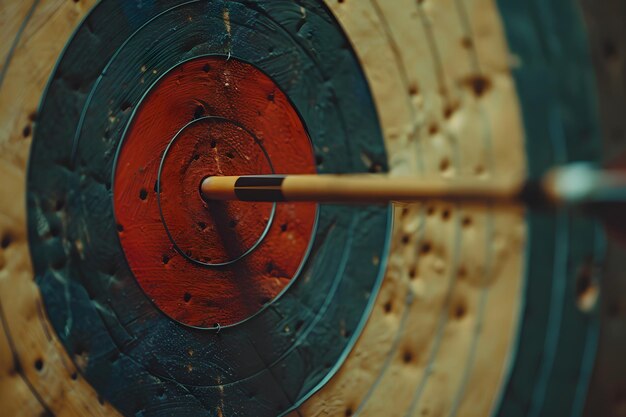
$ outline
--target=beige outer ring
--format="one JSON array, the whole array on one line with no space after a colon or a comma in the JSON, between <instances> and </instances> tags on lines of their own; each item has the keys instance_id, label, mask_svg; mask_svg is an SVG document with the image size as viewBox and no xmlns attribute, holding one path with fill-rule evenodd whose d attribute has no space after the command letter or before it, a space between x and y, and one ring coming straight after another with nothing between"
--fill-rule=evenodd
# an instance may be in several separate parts
<instances>
[{"instance_id":1,"label":"beige outer ring","mask_svg":"<svg viewBox=\"0 0 626 417\"><path fill-rule=\"evenodd\" d=\"M448 416L454 408L460 416L489 416L503 384L516 335L520 308L526 228L521 210L495 213L434 203L423 206L407 205L396 209L392 248L383 287L363 334L338 374L300 409L302 416L342 416L360 411L361 416L406 416ZM511 62L495 0L393 0L361 0L340 2L328 1L358 53L375 97L393 173L405 175L427 173L480 179L490 176L521 178L525 172L524 137L516 91L510 72ZM379 376L402 322L406 308L410 308L405 330L390 365L360 410L361 403ZM414 409L410 406L424 377L428 377ZM467 369L474 339L475 359ZM439 347L435 336L438 326L442 326ZM409 307L405 301L410 294L414 298ZM480 302L485 302L481 319Z\"/></svg>"},{"instance_id":2,"label":"beige outer ring","mask_svg":"<svg viewBox=\"0 0 626 417\"><path fill-rule=\"evenodd\" d=\"M42 403L56 416L100 416L117 414L110 405L100 403L94 389L76 373L75 367L56 336L45 314L38 288L34 281L27 239L25 197L26 168L31 142L32 121L46 84L65 44L86 13L93 5L93 1L74 2L63 0L45 0L40 3L29 20L15 49L0 91L0 176L2 183L0 187L0 235L11 239L10 246L0 250L0 304L6 320L0 323L0 373L0 415L13 416L40 416L45 410ZM0 39L13 40L32 5L32 1L3 1L0 5ZM7 41L0 44L0 58L3 66L12 43ZM18 362L23 371L24 377L15 369ZM39 361L43 367L38 371L35 363Z\"/></svg>"},{"instance_id":3,"label":"beige outer ring","mask_svg":"<svg viewBox=\"0 0 626 417\"><path fill-rule=\"evenodd\" d=\"M446 416L456 405L459 416L488 416L502 386L517 329L522 286L525 233L523 212L489 213L485 210L451 207L434 202L426 205L405 205L396 209L393 241L384 283L364 332L338 374L298 410L302 416L343 416L355 411L380 374L379 382L361 411L365 416L404 416L422 378L429 374L413 415ZM461 176L479 179L490 176L522 177L525 165L523 133L515 88L509 71L514 60L508 53L495 0L344 0L327 0L352 42L360 58L375 97L394 174L439 173L443 176ZM26 236L25 181L31 134L27 131L48 79L66 41L92 6L94 1L41 0L15 50L0 93L0 236L12 238L9 247L0 250L0 303L6 319L0 332L0 415L39 416L44 410L42 403L57 416L117 415L108 404L100 404L95 390L79 376L72 380L75 368L47 320L33 275ZM0 6L0 39L13 39L31 6L31 1L4 1ZM407 326L387 371L381 374L381 369L403 322ZM0 44L1 64L9 52L10 42ZM465 368L475 339L476 356L471 367ZM442 336L433 355L438 325ZM24 377L16 371L16 359L22 366ZM468 378L465 391L460 389L464 375ZM432 368L425 369L431 354L434 359ZM40 359L44 366L39 372L34 365ZM480 316L481 299L486 304ZM414 302L405 303L410 293Z\"/></svg>"}]
</instances>

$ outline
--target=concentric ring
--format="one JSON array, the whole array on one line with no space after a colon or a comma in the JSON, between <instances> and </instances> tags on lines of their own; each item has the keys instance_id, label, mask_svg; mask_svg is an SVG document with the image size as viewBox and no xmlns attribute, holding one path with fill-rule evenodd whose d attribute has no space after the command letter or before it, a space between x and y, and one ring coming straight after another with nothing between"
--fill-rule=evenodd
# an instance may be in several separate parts
<instances>
[{"instance_id":1,"label":"concentric ring","mask_svg":"<svg viewBox=\"0 0 626 417\"><path fill-rule=\"evenodd\" d=\"M157 204L159 208L159 213L166 232L176 251L187 260L206 267L224 267L235 263L241 260L257 248L261 243L271 228L276 212L276 203L271 204L271 209L267 224L256 240L248 247L243 249L240 254L236 254L230 259L224 260L220 262L207 261L207 262L197 259L189 255L187 250L185 250L178 245L167 224L167 220L164 214L161 202L162 186L162 173L172 146L176 143L186 129L192 126L205 121L216 121L230 123L245 132L252 138L254 143L260 148L270 169L269 173L274 174L275 172L268 154L262 144L255 135L251 131L235 121L217 116L204 116L190 122L182 128L172 139L168 144L163 154L159 167L157 179ZM238 175L244 175L244 173L239 172ZM254 172L254 174L262 174L259 172Z\"/></svg>"},{"instance_id":2,"label":"concentric ring","mask_svg":"<svg viewBox=\"0 0 626 417\"><path fill-rule=\"evenodd\" d=\"M164 74L151 86L134 111L116 154L113 181L114 208L118 232L127 262L144 292L158 308L170 317L192 327L221 329L246 321L274 302L291 283L301 269L312 244L312 235L317 215L316 204L283 204L204 201L199 192L199 182L208 175L270 174L277 168L284 173L310 173L315 171L313 151L304 124L284 93L268 76L251 65L231 57L208 55L184 61Z\"/></svg>"},{"instance_id":3,"label":"concentric ring","mask_svg":"<svg viewBox=\"0 0 626 417\"><path fill-rule=\"evenodd\" d=\"M283 90L305 124L314 147L318 172L366 172L373 166L386 170L386 156L375 109L363 73L341 29L323 5L316 1L255 3L230 1L169 3L132 11L125 1L99 2L65 51L42 105L41 130L49 133L44 140L34 140L29 185L33 251L38 280L51 322L86 379L121 412L131 414L138 409L157 410L165 403L181 412L204 415L217 404L225 415L254 410L254 415L268 416L294 408L326 383L346 357L364 325L381 282L390 222L388 207L359 208L338 206L320 206L312 247L306 263L286 290L257 314L231 328L215 331L190 328L166 317L142 291L129 267L116 230L110 191L115 152L145 92L172 68L198 57L219 55L256 66ZM67 224L61 240L71 244L51 247L35 226L42 210L40 201L51 193L67 196ZM285 169L276 163L279 143L285 156L303 158L283 131L270 138L251 128L263 143L278 174ZM97 43L100 47L89 73L77 71L74 62ZM208 114L240 121L241 108L222 107ZM269 232L289 238L289 226L282 232L278 218ZM275 253L275 260L290 261L289 245ZM305 26L292 25L294 16L306 15ZM183 293L173 293L173 300L185 308ZM67 141L67 130L76 131L73 145ZM55 270L57 256L66 261L65 266ZM244 264L260 253L260 247L243 260ZM122 234L132 232L132 223L123 226ZM184 124L168 133L168 141ZM195 108L190 108L188 121L192 120ZM75 107L73 114L62 112ZM54 105L65 100L68 105Z\"/></svg>"},{"instance_id":4,"label":"concentric ring","mask_svg":"<svg viewBox=\"0 0 626 417\"><path fill-rule=\"evenodd\" d=\"M9 219L3 218L0 264L7 262L2 286L10 296L3 297L0 314L9 346L5 359L17 395L30 398L29 406L53 413L115 413L98 403L97 393L123 404L122 394L99 389L103 384L131 383L135 371L144 372L140 388L126 393L138 400L119 409L126 414L216 414L222 411L243 414L252 409L271 415L300 403L329 379L314 377L298 393L286 390L284 398L259 405L255 383L245 384L267 372L238 373L232 385L205 380L222 373L208 370L192 384L180 385L176 359L198 369L193 356L149 356L149 345L138 342L154 318L163 319L130 283L124 258L108 258L97 227L82 221L100 216L99 188L111 187L109 172L89 168L99 162L110 163L109 150L97 142L120 137L119 129L76 128L75 152L67 153L73 128L109 114L94 84L105 83L110 67L103 64L126 39L152 17L174 6L176 2L104 2L108 12L90 16L74 39L83 49L65 55L38 115L33 113L49 68L45 55L37 55L37 39L64 39L58 20L73 22L88 1L61 5L52 15L44 0L24 8L24 42L17 39L2 71L5 104L15 96L15 85L27 92L24 102L10 103L6 126L13 126L5 155L7 183L23 181L25 168L20 164L30 147L29 130L37 118L34 165L40 163L56 181L53 188L37 189L41 173L28 181L32 259L56 336L30 279L29 261L19 215L13 214L13 199L24 191L3 193ZM571 298L580 259L602 260L604 248L600 229L565 212L555 218L532 215L526 221L434 203L398 211L387 277L365 331L337 374L297 412L301 415L362 413L380 415L430 412L444 414L550 415L581 412L593 364L598 328L596 311L580 311ZM390 165L399 173L440 172L444 175L476 175L474 162L481 161L483 175L507 173L517 165L501 155L524 155L532 175L553 163L594 156L599 140L589 59L585 54L586 37L571 2L412 1L371 1L326 2L348 33L371 82L384 132ZM273 346L267 336L261 344L262 361L271 371L296 363L283 360L303 345L317 347L319 324L344 330L340 319L325 320L337 297L313 307L315 320L287 323L283 330L302 329L284 356L266 361L267 352L289 344L282 338ZM297 42L318 50L307 16L317 6L311 3L299 10L279 1L268 0ZM216 48L200 52L233 55L226 26L239 19L222 2L212 12L225 26L215 37ZM506 142L507 150L498 156L495 169L482 159L486 144L480 141L485 131L492 131L494 149ZM146 63L146 86L180 62L164 64L155 52ZM151 37L156 41L161 33L176 37L195 13L152 28ZM205 330L165 332L157 319L152 347L169 338L201 338ZM331 149L313 137L320 172L332 172L339 164L326 166ZM476 101L442 102L442 98L468 88L483 93ZM292 82L285 74L302 74L299 66L275 67L272 75L284 85ZM183 48L167 52L181 59L196 57L198 44L192 40ZM360 157L375 172L385 157L362 151ZM275 63L283 51L274 45L258 58ZM134 82L119 77L107 89L134 90ZM231 393L235 386L256 399L243 403ZM518 114L524 117L525 151L518 140L524 134L515 122ZM139 314L130 314L118 300L133 302ZM220 331L219 338L231 339L238 326ZM393 377L376 380L379 364ZM442 258L459 271L440 271ZM418 388L420 392L412 408L404 406ZM129 120L118 117L114 102L111 115L125 126ZM470 259L467 247L486 249ZM385 408L391 395L404 400ZM93 60L91 50L102 51L102 60ZM319 357L310 370L321 375ZM141 49L150 55L150 35ZM240 355L257 360L251 348ZM523 256L525 270L512 263ZM182 342L175 346L181 353L190 346ZM324 287L333 296L341 286ZM58 346L57 335L64 340L66 353ZM410 120L404 117L408 108L415 110ZM218 395L220 385L225 385L226 397ZM225 342L224 352L238 347ZM364 392L375 394L359 403ZM519 98L522 112L511 104ZM48 111L60 122L57 130ZM55 160L46 165L42 153ZM331 79L323 75L316 87ZM83 102L100 104L98 111ZM107 357L111 365L103 366L101 357ZM298 112L308 107L298 100ZM348 112L352 102L339 106ZM512 339L501 336L509 328ZM502 41L505 29L509 48ZM103 340L105 348L93 349Z\"/></svg>"}]
</instances>

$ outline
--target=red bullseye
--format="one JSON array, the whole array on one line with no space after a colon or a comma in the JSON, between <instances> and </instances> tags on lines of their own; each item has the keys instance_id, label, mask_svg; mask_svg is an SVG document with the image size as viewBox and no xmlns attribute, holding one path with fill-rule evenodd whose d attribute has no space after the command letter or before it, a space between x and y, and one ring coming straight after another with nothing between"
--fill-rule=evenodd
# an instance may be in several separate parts
<instances>
[{"instance_id":1,"label":"red bullseye","mask_svg":"<svg viewBox=\"0 0 626 417\"><path fill-rule=\"evenodd\" d=\"M207 202L200 198L199 184L208 176L262 173L269 174L274 173L269 157L256 137L242 126L221 117L204 117L189 123L172 140L163 155L158 178L158 202L162 221L175 248L184 258L208 266L224 266L239 260L258 246L269 229L275 213L275 205L267 203L250 203L217 201ZM198 233L187 233L195 229ZM211 246L207 247L205 242L210 242Z\"/></svg>"},{"instance_id":2,"label":"red bullseye","mask_svg":"<svg viewBox=\"0 0 626 417\"><path fill-rule=\"evenodd\" d=\"M315 173L315 160L309 138L299 116L286 96L270 78L250 64L221 57L203 57L181 64L160 79L136 110L118 154L114 182L114 204L120 239L129 265L143 291L168 316L187 325L204 328L234 325L255 314L279 295L297 273L309 248L316 217L316 205L227 202L206 202L200 197L199 184L208 175L234 175L280 173Z\"/></svg>"}]
</instances>

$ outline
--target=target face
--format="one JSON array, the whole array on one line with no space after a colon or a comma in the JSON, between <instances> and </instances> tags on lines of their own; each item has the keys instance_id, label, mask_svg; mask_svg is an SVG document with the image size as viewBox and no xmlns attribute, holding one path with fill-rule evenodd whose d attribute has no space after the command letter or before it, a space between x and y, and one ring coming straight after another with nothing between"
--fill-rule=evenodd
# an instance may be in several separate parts
<instances>
[{"instance_id":1,"label":"target face","mask_svg":"<svg viewBox=\"0 0 626 417\"><path fill-rule=\"evenodd\" d=\"M373 173L473 178L537 176L554 164L601 157L597 96L584 27L573 3L430 0L102 1L97 3L44 0L31 4L0 5L16 17L6 30L14 40L0 73L2 116L10 128L0 166L7 186L0 191L2 246L0 262L1 357L7 376L0 380L0 408L10 415L22 415L251 416L537 416L580 415L585 404L598 338L597 287L607 245L597 223L567 212L539 213L431 201L393 206L347 206L305 203L207 202L198 191L202 180L211 175ZM6 105L15 96L25 97L22 104Z\"/></svg>"},{"instance_id":2,"label":"target face","mask_svg":"<svg viewBox=\"0 0 626 417\"><path fill-rule=\"evenodd\" d=\"M115 210L121 241L131 270L145 292L166 315L191 326L216 328L236 324L252 316L280 294L300 268L309 249L317 210L313 204L279 205L268 203L208 202L201 199L199 183L208 176L229 175L315 172L315 159L312 146L302 122L285 95L269 78L254 67L231 58L215 56L195 59L173 68L150 90L132 119L131 126L119 148L113 182ZM159 159L145 149L154 149Z\"/></svg>"}]
</instances>

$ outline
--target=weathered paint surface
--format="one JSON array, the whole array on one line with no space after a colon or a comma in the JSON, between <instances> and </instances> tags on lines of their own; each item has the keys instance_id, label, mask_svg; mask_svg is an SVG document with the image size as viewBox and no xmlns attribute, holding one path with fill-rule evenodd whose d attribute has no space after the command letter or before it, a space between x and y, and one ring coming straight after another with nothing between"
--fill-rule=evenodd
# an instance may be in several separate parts
<instances>
[{"instance_id":1,"label":"weathered paint surface","mask_svg":"<svg viewBox=\"0 0 626 417\"><path fill-rule=\"evenodd\" d=\"M520 323L517 351L511 365L510 378L502 393L501 403L496 415L503 417L530 416L581 415L595 356L599 322L596 308L585 311L578 306L577 289L582 271L600 269L605 257L604 232L597 223L566 210L553 214L529 213L529 238L527 253L527 279L523 314ZM586 32L576 2L562 0L550 2L536 1L517 2L500 0L498 4L504 21L511 52L518 65L513 70L524 118L529 175L537 177L553 165L574 161L599 159L601 140L593 66L589 54ZM594 285L598 285L599 275L594 272Z\"/></svg>"},{"instance_id":2,"label":"weathered paint surface","mask_svg":"<svg viewBox=\"0 0 626 417\"><path fill-rule=\"evenodd\" d=\"M177 65L198 56L217 55L237 58L262 70L284 91L301 117L311 139L319 172L362 172L386 169L386 157L377 116L363 73L342 31L323 5L316 1L239 2L235 1L167 1L132 3L123 0L98 3L71 41L54 74L43 103L31 155L28 186L30 242L36 276L51 323L86 379L123 414L164 415L272 415L289 409L317 390L337 369L358 336L379 287L389 227L388 207L359 208L336 206L320 206L311 250L303 267L285 293L252 319L222 331L192 329L165 316L145 295L128 266L120 241L113 209L112 182L115 155L136 106L154 82ZM134 225L121 224L125 231Z\"/></svg>"},{"instance_id":3,"label":"weathered paint surface","mask_svg":"<svg viewBox=\"0 0 626 417\"><path fill-rule=\"evenodd\" d=\"M115 212L121 243L131 270L145 292L165 314L185 324L206 328L236 324L254 315L281 293L297 272L306 255L316 217L316 205L227 202L205 202L200 195L199 185L206 176L284 173L316 173L313 150L302 122L286 96L271 79L252 66L228 57L205 57L181 64L159 80L139 106L119 151L113 184Z\"/></svg>"}]
</instances>

